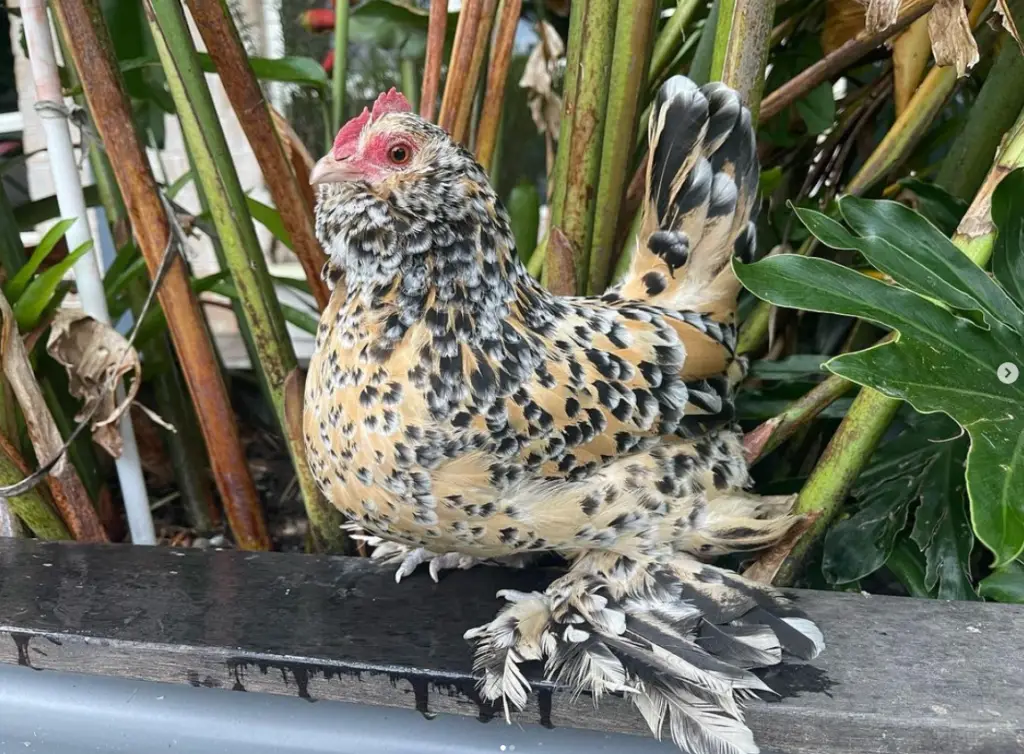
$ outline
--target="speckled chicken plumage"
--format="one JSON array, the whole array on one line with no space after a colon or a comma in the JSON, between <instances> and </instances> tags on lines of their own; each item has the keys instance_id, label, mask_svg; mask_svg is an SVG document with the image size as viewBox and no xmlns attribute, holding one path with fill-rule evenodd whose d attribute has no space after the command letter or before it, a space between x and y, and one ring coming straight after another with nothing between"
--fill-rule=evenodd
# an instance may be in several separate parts
<instances>
[{"instance_id":1,"label":"speckled chicken plumage","mask_svg":"<svg viewBox=\"0 0 1024 754\"><path fill-rule=\"evenodd\" d=\"M730 265L732 255L751 256L758 169L749 114L732 91L717 83L700 89L678 76L664 86L652 114L648 199L637 252L622 284L600 297L554 297L530 276L517 257L507 215L477 162L442 131L409 112L389 110L364 121L354 151L385 134L401 134L413 153L407 165L371 179L328 183L320 188L316 231L331 259L324 274L335 290L321 321L306 387L305 433L310 466L324 494L386 553L466 567L481 559L515 559L551 549L573 560L572 568L543 594L519 595L495 622L473 632L485 695L522 705L528 685L516 669L518 660L548 658L549 673L588 691L646 689L637 705L651 724L668 716L674 739L687 751L755 751L733 698L764 685L697 644L703 626L714 626L720 651L778 661L779 626L732 627L753 610L785 612L777 597L698 559L770 545L792 525L788 499L751 496L739 435L733 423L734 311L737 286ZM683 641L712 665L686 678L670 647L651 650L659 637ZM702 726L692 710L707 706L703 714L739 725L716 735L734 748L700 748Z\"/></svg>"}]
</instances>

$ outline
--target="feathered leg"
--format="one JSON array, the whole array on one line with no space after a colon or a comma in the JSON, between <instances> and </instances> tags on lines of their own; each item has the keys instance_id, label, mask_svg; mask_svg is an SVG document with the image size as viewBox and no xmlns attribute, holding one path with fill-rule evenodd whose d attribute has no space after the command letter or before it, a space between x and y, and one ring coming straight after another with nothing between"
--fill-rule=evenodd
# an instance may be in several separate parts
<instances>
[{"instance_id":1,"label":"feathered leg","mask_svg":"<svg viewBox=\"0 0 1024 754\"><path fill-rule=\"evenodd\" d=\"M475 670L482 675L482 696L521 710L531 687L518 667L522 661L544 660L546 677L571 688L574 693L590 692L596 699L606 692L623 692L636 706L659 739L667 721L675 745L688 754L752 754L759 751L743 718L741 703L758 693L772 691L749 669L779 664L785 652L810 660L824 648L823 638L817 627L776 592L732 573L681 554L669 562L639 561L603 552L589 552L579 557L567 574L553 582L543 593L500 592L510 602L491 623L467 632L466 638L477 643Z\"/></svg>"}]
</instances>

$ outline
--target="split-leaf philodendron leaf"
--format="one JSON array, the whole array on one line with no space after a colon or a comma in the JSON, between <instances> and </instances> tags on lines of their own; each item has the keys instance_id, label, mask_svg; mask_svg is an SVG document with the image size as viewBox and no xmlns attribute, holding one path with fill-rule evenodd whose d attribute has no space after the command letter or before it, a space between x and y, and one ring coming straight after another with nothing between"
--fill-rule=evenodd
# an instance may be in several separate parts
<instances>
[{"instance_id":1,"label":"split-leaf philodendron leaf","mask_svg":"<svg viewBox=\"0 0 1024 754\"><path fill-rule=\"evenodd\" d=\"M927 220L899 203L845 197L838 202L843 224L810 210L799 210L800 218L820 241L831 248L856 250L895 283L884 282L826 260L789 254L773 256L751 265L734 263L738 278L757 296L777 306L855 316L893 330L894 338L872 348L835 357L824 368L853 382L905 401L922 413L945 412L970 434L966 473L973 529L980 541L994 553L997 567L1011 562L1024 550L1024 379L1011 379L1024 369L1024 262L1024 170L1018 170L1003 179L993 198L993 218L998 229L993 261L994 281Z\"/></svg>"}]
</instances>

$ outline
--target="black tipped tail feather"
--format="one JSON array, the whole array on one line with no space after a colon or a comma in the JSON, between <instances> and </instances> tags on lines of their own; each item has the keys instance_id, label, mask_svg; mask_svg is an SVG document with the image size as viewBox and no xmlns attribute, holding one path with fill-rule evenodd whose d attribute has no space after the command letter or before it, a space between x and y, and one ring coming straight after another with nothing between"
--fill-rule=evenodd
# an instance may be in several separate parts
<instances>
[{"instance_id":1,"label":"black tipped tail feather","mask_svg":"<svg viewBox=\"0 0 1024 754\"><path fill-rule=\"evenodd\" d=\"M643 217L631 266L617 291L621 297L649 301L662 307L709 313L723 322L732 322L739 287L730 267L733 255L749 262L755 251L755 225L759 171L755 135L749 110L743 106L737 93L718 81L700 87L682 75L670 78L659 90L649 121L650 160L648 165Z\"/></svg>"},{"instance_id":2,"label":"black tipped tail feather","mask_svg":"<svg viewBox=\"0 0 1024 754\"><path fill-rule=\"evenodd\" d=\"M684 556L667 563L641 562L606 553L589 553L579 558L566 575L554 581L544 593L502 592L509 603L492 623L467 632L466 638L477 642L475 670L482 675L481 695L519 709L525 704L531 686L518 668L521 661L544 660L545 676L577 693L588 692L597 700L605 693L621 693L633 702L655 735L661 739L666 728L675 744L686 754L753 754L760 751L743 719L742 703L772 690L751 670L778 664L788 655L811 660L825 647L820 630L785 598L736 574Z\"/></svg>"}]
</instances>

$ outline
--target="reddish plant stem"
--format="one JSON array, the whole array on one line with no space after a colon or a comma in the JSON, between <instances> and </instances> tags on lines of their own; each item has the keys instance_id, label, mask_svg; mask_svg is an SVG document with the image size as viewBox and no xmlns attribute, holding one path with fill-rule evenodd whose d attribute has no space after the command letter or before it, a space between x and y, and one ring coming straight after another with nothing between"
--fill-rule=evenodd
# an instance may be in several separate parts
<instances>
[{"instance_id":1,"label":"reddish plant stem","mask_svg":"<svg viewBox=\"0 0 1024 754\"><path fill-rule=\"evenodd\" d=\"M490 169L497 141L512 50L522 4L522 0L504 0L498 22L496 39L488 73L484 104L477 133L476 146L477 159L486 170Z\"/></svg>"},{"instance_id":2,"label":"reddish plant stem","mask_svg":"<svg viewBox=\"0 0 1024 754\"><path fill-rule=\"evenodd\" d=\"M420 102L420 116L429 121L433 121L435 114L439 89L442 63L447 24L447 0L431 0L423 78Z\"/></svg>"},{"instance_id":3,"label":"reddish plant stem","mask_svg":"<svg viewBox=\"0 0 1024 754\"><path fill-rule=\"evenodd\" d=\"M482 14L484 0L465 0L459 14L438 121L438 125L450 133L454 131L463 96L472 99L473 93L468 91L465 84L472 62L475 46L475 41Z\"/></svg>"}]
</instances>

